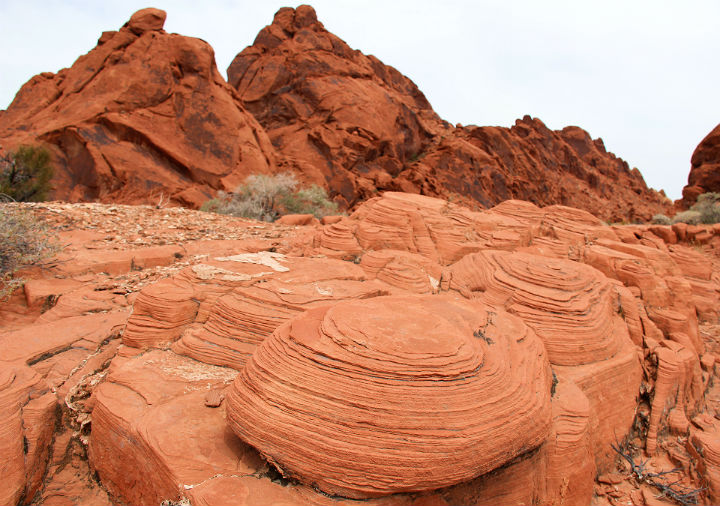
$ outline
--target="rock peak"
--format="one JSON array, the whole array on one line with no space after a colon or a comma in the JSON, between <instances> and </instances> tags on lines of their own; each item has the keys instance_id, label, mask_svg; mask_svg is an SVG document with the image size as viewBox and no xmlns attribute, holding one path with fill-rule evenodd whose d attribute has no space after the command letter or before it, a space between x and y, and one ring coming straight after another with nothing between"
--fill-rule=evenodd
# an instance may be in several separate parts
<instances>
[{"instance_id":1,"label":"rock peak","mask_svg":"<svg viewBox=\"0 0 720 506\"><path fill-rule=\"evenodd\" d=\"M317 15L315 9L309 5L301 5L296 8L284 7L278 10L275 15L272 24L280 27L286 32L291 34L304 28L312 27L318 23Z\"/></svg>"},{"instance_id":2,"label":"rock peak","mask_svg":"<svg viewBox=\"0 0 720 506\"><path fill-rule=\"evenodd\" d=\"M164 10L153 8L147 8L136 11L125 25L133 32L138 35L148 31L158 31L163 29L167 14Z\"/></svg>"}]
</instances>

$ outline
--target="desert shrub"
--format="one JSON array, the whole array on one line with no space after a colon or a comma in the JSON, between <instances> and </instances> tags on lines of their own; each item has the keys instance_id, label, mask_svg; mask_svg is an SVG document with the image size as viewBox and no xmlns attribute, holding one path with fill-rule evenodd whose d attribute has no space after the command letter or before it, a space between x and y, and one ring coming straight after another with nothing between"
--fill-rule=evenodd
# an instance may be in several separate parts
<instances>
[{"instance_id":1,"label":"desert shrub","mask_svg":"<svg viewBox=\"0 0 720 506\"><path fill-rule=\"evenodd\" d=\"M44 148L36 146L28 146L24 145L0 159L0 193L16 201L28 201L37 202L45 200L52 188L50 182L53 176L53 170L50 164L50 153Z\"/></svg>"},{"instance_id":2,"label":"desert shrub","mask_svg":"<svg viewBox=\"0 0 720 506\"><path fill-rule=\"evenodd\" d=\"M700 223L705 224L712 224L720 222L720 193L709 192L699 196L695 204L689 210L700 212Z\"/></svg>"},{"instance_id":3,"label":"desert shrub","mask_svg":"<svg viewBox=\"0 0 720 506\"><path fill-rule=\"evenodd\" d=\"M678 213L672 218L672 223L684 223L692 225L696 225L700 223L701 214L697 211L692 210L688 210L683 212Z\"/></svg>"},{"instance_id":4,"label":"desert shrub","mask_svg":"<svg viewBox=\"0 0 720 506\"><path fill-rule=\"evenodd\" d=\"M231 193L219 192L217 197L203 204L200 210L266 221L273 221L282 215L295 213L310 214L320 217L337 212L337 204L329 200L327 194L324 189L316 185L294 191L299 183L292 173L282 173L273 176L263 175L253 175L248 177L244 183Z\"/></svg>"},{"instance_id":5,"label":"desert shrub","mask_svg":"<svg viewBox=\"0 0 720 506\"><path fill-rule=\"evenodd\" d=\"M50 230L44 222L35 218L30 212L14 207L9 204L0 204L0 300L10 295L14 289L22 285L24 280L13 276L20 269L41 263L54 255L60 248L52 238Z\"/></svg>"},{"instance_id":6,"label":"desert shrub","mask_svg":"<svg viewBox=\"0 0 720 506\"><path fill-rule=\"evenodd\" d=\"M720 223L720 193L709 192L699 196L696 202L689 210L676 214L672 221L674 223L682 222L693 225L704 224L709 224Z\"/></svg>"},{"instance_id":7,"label":"desert shrub","mask_svg":"<svg viewBox=\"0 0 720 506\"><path fill-rule=\"evenodd\" d=\"M329 200L326 189L314 184L310 187L301 189L294 193L284 196L281 203L287 214L312 214L317 218L337 213L338 209L338 204Z\"/></svg>"},{"instance_id":8,"label":"desert shrub","mask_svg":"<svg viewBox=\"0 0 720 506\"><path fill-rule=\"evenodd\" d=\"M672 222L670 218L663 214L657 214L652 217L651 222L652 224L659 225L671 225Z\"/></svg>"}]
</instances>

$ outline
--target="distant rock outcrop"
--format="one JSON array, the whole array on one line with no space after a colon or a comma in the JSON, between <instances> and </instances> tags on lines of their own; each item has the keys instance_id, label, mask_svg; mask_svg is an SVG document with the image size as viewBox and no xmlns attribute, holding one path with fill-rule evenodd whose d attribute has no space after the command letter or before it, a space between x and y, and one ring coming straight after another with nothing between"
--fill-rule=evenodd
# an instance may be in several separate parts
<instances>
[{"instance_id":1,"label":"distant rock outcrop","mask_svg":"<svg viewBox=\"0 0 720 506\"><path fill-rule=\"evenodd\" d=\"M296 9L284 8L278 11L272 23L261 30L253 45L239 53L228 68L228 82L238 90L244 105L264 126L278 151L286 156L294 169L327 186L349 206L372 196L380 188L388 189L405 166L422 152L435 136L450 128L435 114L426 98L413 82L392 67L385 65L376 58L352 49L343 41L323 28L312 7L305 5Z\"/></svg>"},{"instance_id":2,"label":"distant rock outcrop","mask_svg":"<svg viewBox=\"0 0 720 506\"><path fill-rule=\"evenodd\" d=\"M686 209L695 203L699 195L709 192L720 192L720 123L699 143L691 158L691 169L688 178L688 184L683 189L682 198L678 203L679 207Z\"/></svg>"},{"instance_id":3,"label":"distant rock outcrop","mask_svg":"<svg viewBox=\"0 0 720 506\"><path fill-rule=\"evenodd\" d=\"M0 111L0 151L8 151L19 145L39 142L50 146L56 167L55 199L128 203L155 203L162 197L172 203L197 208L219 190L232 190L250 174L293 170L302 182L322 185L342 208L351 209L384 191L407 192L453 200L472 208L487 208L509 199L524 199L539 205L561 204L582 208L607 221L642 221L667 210L669 202L663 195L647 187L640 173L606 150L602 142L576 126L553 132L538 119L527 116L511 127L454 127L439 117L416 85L394 68L356 50L325 29L311 6L280 9L251 45L237 55L228 69L228 84L217 71L212 48L204 41L162 31L165 13L156 9L139 10L118 32L103 32L96 48L56 74L42 73L24 85L7 111Z\"/></svg>"},{"instance_id":4,"label":"distant rock outcrop","mask_svg":"<svg viewBox=\"0 0 720 506\"><path fill-rule=\"evenodd\" d=\"M605 150L603 143L576 126L553 132L540 121L527 116L511 127L454 127L439 118L415 84L395 69L380 62L377 58L349 48L347 44L324 28L309 5L295 9L283 8L276 14L273 23L260 31L253 45L240 52L227 70L230 84L238 90L245 106L262 123L279 153L286 157L291 167L316 182L327 186L339 200L351 206L377 194L381 190L401 191L459 200L470 206L490 207L510 198L529 200L540 205L561 204L583 208L608 221L649 220L652 215L665 210L669 202L664 196L647 187L639 171Z\"/></svg>"},{"instance_id":5,"label":"distant rock outcrop","mask_svg":"<svg viewBox=\"0 0 720 506\"><path fill-rule=\"evenodd\" d=\"M157 9L146 9L136 12L119 31L103 33L94 49L79 58L71 68L36 76L23 86L8 109L0 118L0 144L7 150L24 143L41 142L51 147L56 168L54 197L62 200L145 203L163 198L196 208L220 189L233 189L249 174L271 171L274 166L273 148L263 130L241 104L216 68L213 49L202 40L163 32L165 12Z\"/></svg>"}]
</instances>

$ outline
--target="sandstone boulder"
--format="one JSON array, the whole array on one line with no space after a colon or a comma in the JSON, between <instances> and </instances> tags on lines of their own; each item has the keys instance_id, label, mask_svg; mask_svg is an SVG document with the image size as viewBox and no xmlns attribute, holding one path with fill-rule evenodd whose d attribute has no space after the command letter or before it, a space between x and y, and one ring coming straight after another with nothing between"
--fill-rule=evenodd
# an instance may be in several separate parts
<instances>
[{"instance_id":1,"label":"sandstone boulder","mask_svg":"<svg viewBox=\"0 0 720 506\"><path fill-rule=\"evenodd\" d=\"M540 444L547 438L550 422L550 371L540 341L521 321L503 313L493 313L481 306L442 297L379 297L365 301L337 303L334 307L313 310L285 325L264 341L235 381L227 399L228 422L235 432L269 459L286 476L314 486L329 494L359 498L444 487L465 481L496 468Z\"/></svg>"}]
</instances>

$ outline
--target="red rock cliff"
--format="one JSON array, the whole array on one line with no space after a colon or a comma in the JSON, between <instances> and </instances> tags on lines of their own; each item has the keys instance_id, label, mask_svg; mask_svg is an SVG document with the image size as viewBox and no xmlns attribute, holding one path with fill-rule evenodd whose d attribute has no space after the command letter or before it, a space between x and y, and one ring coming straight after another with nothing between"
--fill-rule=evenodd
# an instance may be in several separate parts
<instances>
[{"instance_id":1,"label":"red rock cliff","mask_svg":"<svg viewBox=\"0 0 720 506\"><path fill-rule=\"evenodd\" d=\"M655 213L667 211L667 198L646 187L641 175L578 126L552 132L539 119L524 118L511 127L454 127L440 118L413 81L374 57L353 49L322 26L311 6L279 9L272 23L260 31L253 45L238 54L228 69L229 86L217 72L212 49L205 42L162 31L165 13L155 9L139 10L119 32L104 32L96 47L68 69L38 75L24 85L7 111L0 113L0 151L39 141L52 147L57 168L55 199L131 203L155 203L161 194L175 203L196 208L218 190L232 190L250 174L289 170L296 172L302 181L320 184L344 207L353 207L387 189L457 200L472 207L490 207L509 198L528 200L541 205L564 204L582 208L608 221L648 220Z\"/></svg>"},{"instance_id":2,"label":"red rock cliff","mask_svg":"<svg viewBox=\"0 0 720 506\"><path fill-rule=\"evenodd\" d=\"M678 203L680 207L686 209L696 202L698 195L708 192L720 192L720 123L701 141L694 152L691 159L691 169L688 178L688 184L683 189L683 198Z\"/></svg>"},{"instance_id":3,"label":"red rock cliff","mask_svg":"<svg viewBox=\"0 0 720 506\"><path fill-rule=\"evenodd\" d=\"M0 118L0 142L6 150L23 143L42 142L52 147L56 164L55 198L73 201L99 200L106 202L147 203L150 198L157 199L161 193L181 204L198 206L219 189L232 189L249 174L270 171L274 165L273 150L263 130L244 109L216 68L213 50L205 41L164 32L165 11L145 9L138 12L117 32L104 32L95 48L77 60L71 68L36 76L23 86L6 112Z\"/></svg>"},{"instance_id":4,"label":"red rock cliff","mask_svg":"<svg viewBox=\"0 0 720 506\"><path fill-rule=\"evenodd\" d=\"M347 44L325 29L310 6L301 6L296 9L282 8L271 23L259 33L253 45L240 52L227 70L230 84L238 90L245 106L263 124L277 149L298 170L317 183L325 184L351 206L383 190L403 191L447 198L452 195L470 205L489 207L509 198L526 199L542 205L560 203L583 208L607 220L646 220L667 207L668 199L647 187L639 171L630 169L625 161L606 151L601 139L594 140L578 126L552 132L539 120L526 117L511 128L487 127L454 128L435 114L425 97L409 79L372 57L350 49Z\"/></svg>"}]
</instances>

